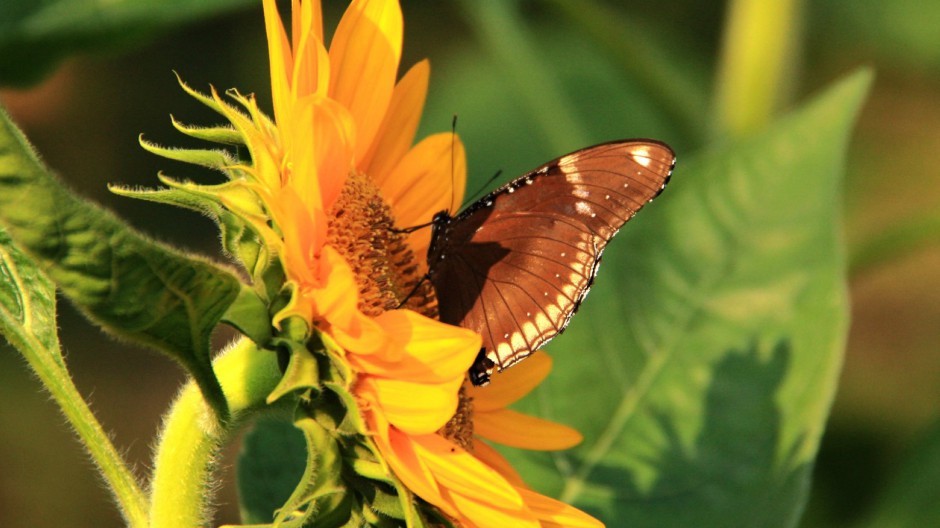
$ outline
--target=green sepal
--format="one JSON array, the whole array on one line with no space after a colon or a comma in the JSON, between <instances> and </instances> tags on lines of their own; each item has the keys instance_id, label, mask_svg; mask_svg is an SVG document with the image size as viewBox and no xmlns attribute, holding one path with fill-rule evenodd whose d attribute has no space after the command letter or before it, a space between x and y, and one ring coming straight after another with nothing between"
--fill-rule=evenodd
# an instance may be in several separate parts
<instances>
[{"instance_id":1,"label":"green sepal","mask_svg":"<svg viewBox=\"0 0 940 528\"><path fill-rule=\"evenodd\" d=\"M215 185L199 185L188 182L180 182L160 174L160 180L170 188L156 189L134 189L113 185L109 186L111 192L123 196L176 206L200 212L212 218L220 228L223 250L241 264L254 280L262 275L271 260L260 239L260 235L242 217L226 208L222 203L223 196L238 202L249 214L262 214L261 207L253 193L239 182L231 182Z\"/></svg>"},{"instance_id":2,"label":"green sepal","mask_svg":"<svg viewBox=\"0 0 940 528\"><path fill-rule=\"evenodd\" d=\"M272 340L272 327L267 304L253 289L243 284L235 300L229 307L222 317L222 321L234 327L250 339L260 348L264 347Z\"/></svg>"},{"instance_id":3,"label":"green sepal","mask_svg":"<svg viewBox=\"0 0 940 528\"><path fill-rule=\"evenodd\" d=\"M165 158L201 166L225 172L229 168L237 164L238 160L230 153L221 149L193 149L171 148L162 147L146 140L140 134L139 139L139 144L146 150L152 153Z\"/></svg>"},{"instance_id":4,"label":"green sepal","mask_svg":"<svg viewBox=\"0 0 940 528\"><path fill-rule=\"evenodd\" d=\"M153 346L177 360L195 379L207 400L223 421L228 419L228 407L210 363L210 333L241 291L240 281L234 274L210 262L189 256L140 235L110 213L69 193L43 166L25 139L5 114L0 113L0 222L20 248L32 258L65 295L91 319L113 334Z\"/></svg>"},{"instance_id":5,"label":"green sepal","mask_svg":"<svg viewBox=\"0 0 940 528\"><path fill-rule=\"evenodd\" d=\"M425 507L423 511L427 512L429 519L429 525L438 528L461 528L454 524L452 520L444 515L435 508L424 502ZM419 526L427 526L425 523Z\"/></svg>"},{"instance_id":6,"label":"green sepal","mask_svg":"<svg viewBox=\"0 0 940 528\"><path fill-rule=\"evenodd\" d=\"M387 467L376 460L369 451L360 449L356 455L349 460L349 466L353 473L367 479L385 482L390 484L394 484L394 479L390 478Z\"/></svg>"},{"instance_id":7,"label":"green sepal","mask_svg":"<svg viewBox=\"0 0 940 528\"><path fill-rule=\"evenodd\" d=\"M360 413L356 412L347 412L343 420L337 428L338 433L346 435L367 435L368 431L365 423ZM323 385L330 393L335 394L345 409L357 409L358 405L354 396L344 385L328 381L324 381Z\"/></svg>"},{"instance_id":8,"label":"green sepal","mask_svg":"<svg viewBox=\"0 0 940 528\"><path fill-rule=\"evenodd\" d=\"M387 517L395 519L405 520L406 515L398 494L394 492L394 487L391 492L385 490L383 486L374 485L371 488L374 492L369 501L370 506L376 511Z\"/></svg>"},{"instance_id":9,"label":"green sepal","mask_svg":"<svg viewBox=\"0 0 940 528\"><path fill-rule=\"evenodd\" d=\"M229 126L202 127L185 124L177 120L171 114L171 121L173 126L180 132L188 136L198 139L212 142L237 146L244 145L244 138L237 130Z\"/></svg>"},{"instance_id":10,"label":"green sepal","mask_svg":"<svg viewBox=\"0 0 940 528\"><path fill-rule=\"evenodd\" d=\"M325 350L334 359L331 363L331 368L329 380L349 386L355 377L351 367L348 362L344 360L345 352L327 333L319 334Z\"/></svg>"},{"instance_id":11,"label":"green sepal","mask_svg":"<svg viewBox=\"0 0 940 528\"><path fill-rule=\"evenodd\" d=\"M307 450L307 461L300 483L276 515L274 521L275 526L293 527L306 526L338 526L346 523L351 509L346 488L342 481L342 459L339 446L334 438L307 412L310 408L302 405L298 407L293 424L304 434ZM306 524L315 512L317 517L313 524ZM327 520L331 524L324 524Z\"/></svg>"},{"instance_id":12,"label":"green sepal","mask_svg":"<svg viewBox=\"0 0 940 528\"><path fill-rule=\"evenodd\" d=\"M269 404L289 394L300 391L309 390L319 393L322 389L320 383L320 367L316 357L309 351L304 343L281 338L272 339L272 345L282 350L286 350L289 355L288 363L283 376L278 384L267 398Z\"/></svg>"}]
</instances>

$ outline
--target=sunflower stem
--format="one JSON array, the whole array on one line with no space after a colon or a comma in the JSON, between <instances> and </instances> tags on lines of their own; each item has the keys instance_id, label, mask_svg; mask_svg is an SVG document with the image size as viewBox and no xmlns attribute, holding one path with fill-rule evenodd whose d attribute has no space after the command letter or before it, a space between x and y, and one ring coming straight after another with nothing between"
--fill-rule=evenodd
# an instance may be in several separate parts
<instances>
[{"instance_id":1,"label":"sunflower stem","mask_svg":"<svg viewBox=\"0 0 940 528\"><path fill-rule=\"evenodd\" d=\"M732 0L729 4L719 66L717 72L714 108L714 133L718 136L739 137L760 129L771 120L776 109L784 105L791 90L794 66L797 56L799 0L783 0L772 2L761 0Z\"/></svg>"},{"instance_id":2,"label":"sunflower stem","mask_svg":"<svg viewBox=\"0 0 940 528\"><path fill-rule=\"evenodd\" d=\"M231 419L221 424L194 382L190 382L185 386L165 417L163 430L157 448L151 487L150 528L185 528L205 525L210 515L209 507L215 487L212 478L219 449L241 423L265 406L265 399L281 377L275 354L259 350L249 339L242 339L216 359L213 366L232 411Z\"/></svg>"}]
</instances>

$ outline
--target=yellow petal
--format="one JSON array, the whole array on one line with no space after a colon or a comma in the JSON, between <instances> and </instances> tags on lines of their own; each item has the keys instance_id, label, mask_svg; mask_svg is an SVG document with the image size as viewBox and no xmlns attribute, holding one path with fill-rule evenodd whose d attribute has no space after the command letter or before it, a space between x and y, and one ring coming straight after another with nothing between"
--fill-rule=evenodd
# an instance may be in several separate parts
<instances>
[{"instance_id":1,"label":"yellow petal","mask_svg":"<svg viewBox=\"0 0 940 528\"><path fill-rule=\"evenodd\" d=\"M523 502L513 486L494 470L457 445L435 434L411 437L415 442L415 451L442 486L471 499L482 501L495 507L510 510L523 508Z\"/></svg>"},{"instance_id":2,"label":"yellow petal","mask_svg":"<svg viewBox=\"0 0 940 528\"><path fill-rule=\"evenodd\" d=\"M304 32L308 32L315 38L321 41L324 41L322 19L322 8L320 0L303 1L297 0L292 0L292 35L294 39L294 55L298 55L298 42L297 36Z\"/></svg>"},{"instance_id":3,"label":"yellow petal","mask_svg":"<svg viewBox=\"0 0 940 528\"><path fill-rule=\"evenodd\" d=\"M407 488L425 500L435 505L450 516L456 516L457 512L453 506L444 500L437 483L434 479L433 475L417 454L411 437L391 427L378 412L373 412L366 413L370 428L375 434L376 443L384 458L395 474Z\"/></svg>"},{"instance_id":4,"label":"yellow petal","mask_svg":"<svg viewBox=\"0 0 940 528\"><path fill-rule=\"evenodd\" d=\"M356 148L356 159L361 159L367 151L386 112L395 83L402 45L403 31L402 13L397 0L354 0L347 9L338 26L332 41L329 54L331 61L330 95L349 109L356 124L356 131L359 141Z\"/></svg>"},{"instance_id":5,"label":"yellow petal","mask_svg":"<svg viewBox=\"0 0 940 528\"><path fill-rule=\"evenodd\" d=\"M419 124L427 92L430 69L429 62L424 60L415 64L398 83L395 87L389 107L370 149L359 163L360 170L370 176L381 187L396 164L409 151Z\"/></svg>"},{"instance_id":6,"label":"yellow petal","mask_svg":"<svg viewBox=\"0 0 940 528\"><path fill-rule=\"evenodd\" d=\"M396 428L408 434L431 434L443 427L456 411L458 402L457 393L460 381L440 384L421 384L398 380L372 377L363 377L359 382L361 386L356 392L371 392L385 417Z\"/></svg>"},{"instance_id":7,"label":"yellow petal","mask_svg":"<svg viewBox=\"0 0 940 528\"><path fill-rule=\"evenodd\" d=\"M275 120L280 124L285 123L290 111L290 92L291 80L290 75L293 70L293 61L291 55L291 50L276 4L274 0L264 0L263 5L268 48L270 72Z\"/></svg>"},{"instance_id":8,"label":"yellow petal","mask_svg":"<svg viewBox=\"0 0 940 528\"><path fill-rule=\"evenodd\" d=\"M323 287L308 287L303 293L314 308L318 321L325 321L329 326L328 331L340 346L348 352L358 354L369 354L377 352L387 346L388 338L381 326L358 310L358 290L353 273L344 259L333 247L327 245L322 248L320 260Z\"/></svg>"},{"instance_id":9,"label":"yellow petal","mask_svg":"<svg viewBox=\"0 0 940 528\"><path fill-rule=\"evenodd\" d=\"M303 31L299 37L295 37L294 52L294 61L292 78L291 95L295 99L314 94L325 97L328 92L330 73L330 64L329 57L323 42L309 27L302 26ZM311 3L306 1L304 5Z\"/></svg>"},{"instance_id":10,"label":"yellow petal","mask_svg":"<svg viewBox=\"0 0 940 528\"><path fill-rule=\"evenodd\" d=\"M409 310L395 310L383 313L375 319L391 340L389 350L382 354L356 359L361 371L374 375L423 383L436 383L458 379L462 380L480 350L480 336L472 331L439 322Z\"/></svg>"},{"instance_id":11,"label":"yellow petal","mask_svg":"<svg viewBox=\"0 0 940 528\"><path fill-rule=\"evenodd\" d=\"M474 407L477 412L485 412L504 408L520 399L540 384L549 373L552 367L552 360L550 356L542 351L530 356L513 367L492 375L490 384L482 387L468 386L468 395L474 399Z\"/></svg>"},{"instance_id":12,"label":"yellow petal","mask_svg":"<svg viewBox=\"0 0 940 528\"><path fill-rule=\"evenodd\" d=\"M300 99L296 103L290 131L293 138L289 155L292 165L288 167L290 175L290 185L294 186L310 210L319 209L328 211L338 196L353 165L353 151L355 140L353 119L343 106L329 99L314 94Z\"/></svg>"},{"instance_id":13,"label":"yellow petal","mask_svg":"<svg viewBox=\"0 0 940 528\"><path fill-rule=\"evenodd\" d=\"M458 137L450 133L441 133L427 137L410 150L392 171L383 185L383 195L391 206L398 226L403 228L429 223L435 214L443 210L454 211L461 203L466 182L466 162L463 144ZM425 255L430 244L431 228L417 230L409 235L409 244L416 255Z\"/></svg>"},{"instance_id":14,"label":"yellow petal","mask_svg":"<svg viewBox=\"0 0 940 528\"><path fill-rule=\"evenodd\" d=\"M540 524L534 515L526 509L507 510L495 507L488 501L464 496L459 493L445 490L445 497L452 501L462 515L468 519L475 527L486 528L491 527L540 528Z\"/></svg>"},{"instance_id":15,"label":"yellow petal","mask_svg":"<svg viewBox=\"0 0 940 528\"><path fill-rule=\"evenodd\" d=\"M473 452L475 456L489 466L497 471L513 485L518 488L526 486L525 482L508 461L495 449L488 444L478 439L474 439L473 444Z\"/></svg>"},{"instance_id":16,"label":"yellow petal","mask_svg":"<svg viewBox=\"0 0 940 528\"><path fill-rule=\"evenodd\" d=\"M474 412L474 430L475 434L492 441L508 446L533 450L557 450L570 448L582 441L583 437L579 432L567 426L507 409L485 412Z\"/></svg>"},{"instance_id":17,"label":"yellow petal","mask_svg":"<svg viewBox=\"0 0 940 528\"><path fill-rule=\"evenodd\" d=\"M517 488L530 510L542 521L541 526L545 528L551 527L566 528L604 528L604 523L571 506L524 488Z\"/></svg>"},{"instance_id":18,"label":"yellow petal","mask_svg":"<svg viewBox=\"0 0 940 528\"><path fill-rule=\"evenodd\" d=\"M310 212L293 187L281 187L271 191L270 198L266 201L273 221L282 234L284 249L279 255L288 276L302 286L317 285L321 282L319 259L313 259L314 255L319 254L326 236L326 217L321 208Z\"/></svg>"}]
</instances>

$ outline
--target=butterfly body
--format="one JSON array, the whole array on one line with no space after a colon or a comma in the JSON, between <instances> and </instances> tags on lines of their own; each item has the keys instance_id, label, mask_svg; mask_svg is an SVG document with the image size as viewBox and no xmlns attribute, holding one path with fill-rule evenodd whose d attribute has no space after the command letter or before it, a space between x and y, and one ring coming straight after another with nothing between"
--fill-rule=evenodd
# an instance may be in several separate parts
<instances>
[{"instance_id":1,"label":"butterfly body","mask_svg":"<svg viewBox=\"0 0 940 528\"><path fill-rule=\"evenodd\" d=\"M676 160L670 147L653 140L630 140L601 144L560 157L494 190L453 217L445 211L434 216L432 239L428 254L429 278L437 293L441 321L475 330L483 337L483 349L470 371L471 382L485 385L494 369L503 370L531 354L564 330L592 285L606 244L627 220L663 190Z\"/></svg>"}]
</instances>

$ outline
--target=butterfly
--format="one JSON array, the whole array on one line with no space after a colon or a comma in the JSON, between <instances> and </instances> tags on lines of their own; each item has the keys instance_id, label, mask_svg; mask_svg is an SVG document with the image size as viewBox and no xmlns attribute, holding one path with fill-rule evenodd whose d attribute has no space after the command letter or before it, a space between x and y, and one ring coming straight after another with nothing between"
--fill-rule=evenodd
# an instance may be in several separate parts
<instances>
[{"instance_id":1,"label":"butterfly","mask_svg":"<svg viewBox=\"0 0 940 528\"><path fill-rule=\"evenodd\" d=\"M560 157L497 188L453 217L446 210L435 214L432 223L432 238L428 253L428 277L436 293L441 321L473 330L482 336L482 349L468 372L473 385L486 385L494 370L504 370L530 355L564 330L594 282L605 246L623 225L665 188L675 164L675 154L668 145L654 140L637 139L611 142L585 148Z\"/></svg>"}]
</instances>

